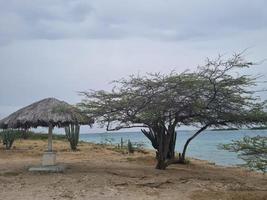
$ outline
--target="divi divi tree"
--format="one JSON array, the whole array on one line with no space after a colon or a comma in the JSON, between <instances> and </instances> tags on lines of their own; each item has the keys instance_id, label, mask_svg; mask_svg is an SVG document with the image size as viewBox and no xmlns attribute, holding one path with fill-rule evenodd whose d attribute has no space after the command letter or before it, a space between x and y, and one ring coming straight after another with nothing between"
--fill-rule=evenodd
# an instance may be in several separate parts
<instances>
[{"instance_id":1,"label":"divi divi tree","mask_svg":"<svg viewBox=\"0 0 267 200\"><path fill-rule=\"evenodd\" d=\"M242 54L234 54L231 58L224 60L220 55L217 59L211 60L208 59L205 65L200 67L194 72L187 71L182 73L171 72L171 74L151 73L144 76L134 75L113 82L114 88L110 91L86 91L81 93L84 97L79 106L83 111L96 120L101 126L105 126L107 131L116 130L127 128L140 127L143 132L151 142L153 147L156 149L157 169L164 169L170 164L179 162L184 164L186 151L190 141L203 131L209 127L226 126L247 126L266 123L265 103L255 96L252 87L255 86L257 77L253 77L248 75L240 75L238 72L245 68L252 66L253 62L247 62L242 56ZM178 158L175 158L175 144L178 137L177 131L181 125L192 126L196 126L198 129L194 135L187 140L184 146L183 151Z\"/></svg>"}]
</instances>

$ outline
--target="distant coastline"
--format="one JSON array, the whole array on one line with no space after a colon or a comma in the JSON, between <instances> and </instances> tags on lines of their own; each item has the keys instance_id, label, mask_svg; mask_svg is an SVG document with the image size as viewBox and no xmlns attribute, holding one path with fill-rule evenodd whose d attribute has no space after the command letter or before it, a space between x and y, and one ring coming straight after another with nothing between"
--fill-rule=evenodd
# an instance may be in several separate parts
<instances>
[{"instance_id":1,"label":"distant coastline","mask_svg":"<svg viewBox=\"0 0 267 200\"><path fill-rule=\"evenodd\" d=\"M249 129L251 130L267 130L267 126L262 126L264 127L255 127Z\"/></svg>"},{"instance_id":2,"label":"distant coastline","mask_svg":"<svg viewBox=\"0 0 267 200\"><path fill-rule=\"evenodd\" d=\"M244 129L232 128L227 128L213 129L208 130L210 131L226 131L241 130L267 130L267 126L262 126L264 127L253 127L248 129Z\"/></svg>"},{"instance_id":3,"label":"distant coastline","mask_svg":"<svg viewBox=\"0 0 267 200\"><path fill-rule=\"evenodd\" d=\"M210 129L210 131L227 131L240 130L237 128L222 128L218 129Z\"/></svg>"}]
</instances>

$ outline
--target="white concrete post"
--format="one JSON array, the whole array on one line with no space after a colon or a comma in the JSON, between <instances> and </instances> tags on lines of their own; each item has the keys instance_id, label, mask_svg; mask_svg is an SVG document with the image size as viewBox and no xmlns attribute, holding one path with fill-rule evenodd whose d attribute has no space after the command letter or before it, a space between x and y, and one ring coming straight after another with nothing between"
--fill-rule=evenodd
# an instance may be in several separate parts
<instances>
[{"instance_id":1,"label":"white concrete post","mask_svg":"<svg viewBox=\"0 0 267 200\"><path fill-rule=\"evenodd\" d=\"M53 126L49 126L48 137L48 152L52 152L52 134Z\"/></svg>"},{"instance_id":2,"label":"white concrete post","mask_svg":"<svg viewBox=\"0 0 267 200\"><path fill-rule=\"evenodd\" d=\"M42 166L52 166L56 164L56 154L57 153L53 152L52 147L52 136L53 126L50 125L48 131L48 150L44 152L42 160Z\"/></svg>"}]
</instances>

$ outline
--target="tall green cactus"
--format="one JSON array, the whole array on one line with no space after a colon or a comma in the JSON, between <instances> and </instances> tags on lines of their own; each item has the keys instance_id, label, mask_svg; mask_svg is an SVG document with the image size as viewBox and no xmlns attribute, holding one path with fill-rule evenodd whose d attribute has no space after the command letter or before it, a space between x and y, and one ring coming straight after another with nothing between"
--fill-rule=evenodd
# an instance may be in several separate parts
<instances>
[{"instance_id":1,"label":"tall green cactus","mask_svg":"<svg viewBox=\"0 0 267 200\"><path fill-rule=\"evenodd\" d=\"M128 140L128 145L127 146L129 154L130 153L134 153L134 148L130 140Z\"/></svg>"},{"instance_id":2,"label":"tall green cactus","mask_svg":"<svg viewBox=\"0 0 267 200\"><path fill-rule=\"evenodd\" d=\"M11 130L6 130L1 133L3 142L3 146L4 144L7 150L11 149L12 146L15 139L16 139L18 132L19 131Z\"/></svg>"},{"instance_id":3,"label":"tall green cactus","mask_svg":"<svg viewBox=\"0 0 267 200\"><path fill-rule=\"evenodd\" d=\"M73 151L77 150L77 147L79 139L79 135L80 127L79 125L74 125L72 124L70 125L66 127L65 126L65 130L66 136L70 144L70 146Z\"/></svg>"}]
</instances>

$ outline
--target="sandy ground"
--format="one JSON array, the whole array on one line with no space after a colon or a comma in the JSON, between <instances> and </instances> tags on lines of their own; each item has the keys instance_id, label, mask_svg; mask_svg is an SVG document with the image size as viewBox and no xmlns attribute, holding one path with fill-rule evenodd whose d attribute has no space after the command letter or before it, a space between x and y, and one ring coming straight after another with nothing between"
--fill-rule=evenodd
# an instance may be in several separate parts
<instances>
[{"instance_id":1,"label":"sandy ground","mask_svg":"<svg viewBox=\"0 0 267 200\"><path fill-rule=\"evenodd\" d=\"M101 199L119 199L123 200L156 199L172 200L176 199L183 200L190 199L205 200L224 199L239 200L267 200L267 176L237 168L227 168L211 165L204 161L194 160L188 165L173 165L164 171L154 169L155 164L154 155L150 152L146 154L142 153L136 153L132 155L114 151L111 147L103 147L98 145L83 143L79 144L79 151L75 152L70 152L67 142L59 141L54 141L54 147L57 151L57 159L59 163L64 163L67 167L66 173L35 173L27 171L28 167L40 164L40 159L43 151L46 147L46 141L16 141L14 145L14 149L7 151L0 148L0 200L20 200L55 199L59 200L64 199L92 199L96 200Z\"/></svg>"}]
</instances>

